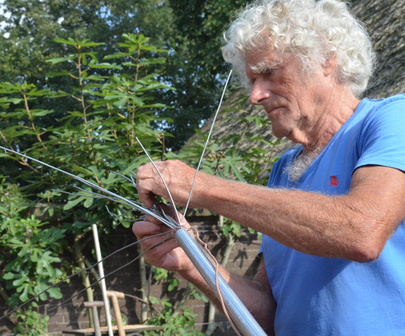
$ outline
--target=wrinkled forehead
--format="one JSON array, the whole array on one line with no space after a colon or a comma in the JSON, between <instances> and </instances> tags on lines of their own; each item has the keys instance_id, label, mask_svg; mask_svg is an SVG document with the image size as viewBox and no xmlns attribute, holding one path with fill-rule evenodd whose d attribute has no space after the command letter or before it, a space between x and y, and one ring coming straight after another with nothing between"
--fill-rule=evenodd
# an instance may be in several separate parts
<instances>
[{"instance_id":1,"label":"wrinkled forehead","mask_svg":"<svg viewBox=\"0 0 405 336\"><path fill-rule=\"evenodd\" d=\"M281 52L272 46L267 46L266 48L262 48L258 50L257 49L251 50L246 51L244 57L246 66L246 70L250 70L254 73L259 73L269 68L278 66L284 63L291 56L286 52Z\"/></svg>"}]
</instances>

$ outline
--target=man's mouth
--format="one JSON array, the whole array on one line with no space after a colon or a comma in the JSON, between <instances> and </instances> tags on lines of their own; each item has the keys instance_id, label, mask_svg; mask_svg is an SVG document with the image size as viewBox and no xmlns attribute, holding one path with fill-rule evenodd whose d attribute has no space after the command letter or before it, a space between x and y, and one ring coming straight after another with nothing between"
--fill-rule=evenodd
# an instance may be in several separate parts
<instances>
[{"instance_id":1,"label":"man's mouth","mask_svg":"<svg viewBox=\"0 0 405 336\"><path fill-rule=\"evenodd\" d=\"M266 111L268 115L272 114L272 113L281 108L282 107L276 107L272 108L269 112Z\"/></svg>"}]
</instances>

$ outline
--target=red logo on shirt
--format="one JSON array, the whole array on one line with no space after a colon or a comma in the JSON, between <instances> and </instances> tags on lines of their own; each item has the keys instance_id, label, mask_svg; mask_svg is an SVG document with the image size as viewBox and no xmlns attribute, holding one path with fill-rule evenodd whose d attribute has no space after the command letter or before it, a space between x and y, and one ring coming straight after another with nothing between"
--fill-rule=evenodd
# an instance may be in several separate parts
<instances>
[{"instance_id":1,"label":"red logo on shirt","mask_svg":"<svg viewBox=\"0 0 405 336\"><path fill-rule=\"evenodd\" d=\"M330 187L337 187L339 183L338 184L337 177L335 176L331 176L331 180Z\"/></svg>"}]
</instances>

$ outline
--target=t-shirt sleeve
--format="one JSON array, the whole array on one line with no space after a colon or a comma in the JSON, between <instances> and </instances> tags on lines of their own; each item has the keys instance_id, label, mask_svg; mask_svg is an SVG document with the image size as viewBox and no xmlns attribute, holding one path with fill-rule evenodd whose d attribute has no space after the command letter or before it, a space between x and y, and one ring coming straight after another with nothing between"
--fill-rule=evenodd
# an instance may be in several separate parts
<instances>
[{"instance_id":1,"label":"t-shirt sleeve","mask_svg":"<svg viewBox=\"0 0 405 336\"><path fill-rule=\"evenodd\" d=\"M383 104L378 105L370 113L364 124L363 131L360 133L359 146L360 157L354 169L367 165L380 165L399 169L405 172L405 95L395 97Z\"/></svg>"}]
</instances>

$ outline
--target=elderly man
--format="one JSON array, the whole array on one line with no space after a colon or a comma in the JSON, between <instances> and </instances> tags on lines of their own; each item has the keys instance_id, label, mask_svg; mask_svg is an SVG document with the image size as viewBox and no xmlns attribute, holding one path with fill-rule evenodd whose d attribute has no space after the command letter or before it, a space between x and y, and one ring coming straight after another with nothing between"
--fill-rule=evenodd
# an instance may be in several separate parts
<instances>
[{"instance_id":1,"label":"elderly man","mask_svg":"<svg viewBox=\"0 0 405 336\"><path fill-rule=\"evenodd\" d=\"M263 233L261 262L255 279L250 282L221 269L224 277L268 334L299 336L330 335L405 335L405 130L405 95L379 100L359 99L370 77L374 58L369 39L362 25L351 16L344 3L336 0L261 0L248 7L230 27L226 36L227 42L223 52L226 60L233 64L243 82L251 86L250 102L264 107L272 124L274 136L287 138L302 145L285 153L273 167L267 189L220 179L203 173L199 174L191 201L191 207L209 209ZM182 250L171 240L147 253L146 258L152 264L180 273L215 300L206 284ZM178 206L185 206L195 171L179 161L157 163ZM156 195L168 198L165 188L153 167L149 164L139 169L137 179L141 201L149 207L154 204ZM167 230L148 216L144 222L135 225L133 230L139 239ZM144 249L157 242L157 238L142 243Z\"/></svg>"}]
</instances>

